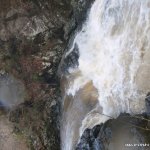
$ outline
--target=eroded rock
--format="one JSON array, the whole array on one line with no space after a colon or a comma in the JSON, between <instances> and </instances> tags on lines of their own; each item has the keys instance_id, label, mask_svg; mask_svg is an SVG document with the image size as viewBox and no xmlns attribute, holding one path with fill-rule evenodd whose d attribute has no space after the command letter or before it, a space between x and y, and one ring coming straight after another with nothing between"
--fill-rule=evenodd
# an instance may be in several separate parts
<instances>
[{"instance_id":1,"label":"eroded rock","mask_svg":"<svg viewBox=\"0 0 150 150\"><path fill-rule=\"evenodd\" d=\"M145 114L132 116L128 114L122 114L116 119L112 119L103 124L95 126L94 128L85 130L76 148L76 150L103 150L126 150L130 148L130 149L135 150L148 150L149 148L148 143L149 145L150 139L149 135L150 127L149 122L150 116L149 116ZM139 145L141 144L148 144L145 146ZM132 144L137 144L133 147Z\"/></svg>"}]
</instances>

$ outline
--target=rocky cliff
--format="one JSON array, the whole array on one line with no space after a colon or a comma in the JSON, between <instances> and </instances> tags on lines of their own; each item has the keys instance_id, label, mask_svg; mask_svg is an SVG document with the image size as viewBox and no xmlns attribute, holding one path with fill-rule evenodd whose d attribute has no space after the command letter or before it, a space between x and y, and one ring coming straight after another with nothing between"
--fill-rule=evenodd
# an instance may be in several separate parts
<instances>
[{"instance_id":1,"label":"rocky cliff","mask_svg":"<svg viewBox=\"0 0 150 150\"><path fill-rule=\"evenodd\" d=\"M0 3L0 77L0 81L5 83L6 80L14 80L8 83L9 88L5 89L2 85L0 91L2 94L5 90L7 92L2 96L3 100L0 100L0 104L2 104L1 111L1 115L4 115L13 125L13 132L17 135L25 137L29 149L44 150L48 149L55 150L60 150L60 144L59 124L60 120L60 104L61 99L59 87L59 81L57 74L58 66L70 38L78 27L81 26L85 18L87 9L90 5L91 1L69 0L16 0L1 0ZM18 94L14 99L14 95L18 90L16 89L21 89L21 99ZM9 98L6 96L10 90L11 92ZM12 95L14 100L12 104Z\"/></svg>"}]
</instances>

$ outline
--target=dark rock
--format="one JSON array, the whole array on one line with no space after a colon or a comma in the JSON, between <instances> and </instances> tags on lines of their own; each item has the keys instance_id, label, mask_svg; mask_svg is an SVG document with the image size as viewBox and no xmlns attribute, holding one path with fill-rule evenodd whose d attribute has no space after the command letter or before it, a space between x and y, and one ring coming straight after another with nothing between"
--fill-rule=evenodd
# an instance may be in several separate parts
<instances>
[{"instance_id":1,"label":"dark rock","mask_svg":"<svg viewBox=\"0 0 150 150\"><path fill-rule=\"evenodd\" d=\"M5 1L0 1L0 72L4 71L18 79L25 85L26 93L25 99L14 109L9 113L9 120L14 123L15 128L15 132L18 128L17 135L19 131L25 134L30 144L31 149L42 150L60 150L60 135L59 130L60 126L59 124L60 106L60 102L59 81L56 74L58 67L60 61L64 52L69 35L72 31L73 25L70 20L72 20L72 8L70 1L64 0L16 0L11 1L7 0Z\"/></svg>"},{"instance_id":2,"label":"dark rock","mask_svg":"<svg viewBox=\"0 0 150 150\"><path fill-rule=\"evenodd\" d=\"M91 6L94 1L95 0L81 0L83 1L79 0L71 0L71 4L73 8L73 10L74 14L73 12L77 25L79 26L83 25L82 24L85 20L87 16L87 13L91 7Z\"/></svg>"},{"instance_id":3,"label":"dark rock","mask_svg":"<svg viewBox=\"0 0 150 150\"><path fill-rule=\"evenodd\" d=\"M149 136L149 132L150 128L149 121L150 117L149 116L145 114L141 115L131 116L127 114L122 114L116 119L112 119L103 124L95 126L93 129L86 129L81 137L79 142L77 145L76 150L108 150L113 149L118 150L122 149L122 150L126 148L125 145L126 144L139 144L143 143L143 144L147 143L147 145L150 141ZM148 147L139 147L138 146L134 147L134 150L140 149L147 150L148 150ZM121 148L120 146L121 144Z\"/></svg>"},{"instance_id":4,"label":"dark rock","mask_svg":"<svg viewBox=\"0 0 150 150\"><path fill-rule=\"evenodd\" d=\"M76 43L75 45L72 52L68 55L65 57L64 55L64 59L63 59L59 69L59 73L61 76L62 72L64 74L68 74L69 73L69 69L72 68L77 68L79 64L78 65L79 54L78 47Z\"/></svg>"},{"instance_id":5,"label":"dark rock","mask_svg":"<svg viewBox=\"0 0 150 150\"><path fill-rule=\"evenodd\" d=\"M78 46L76 43L75 45L72 51L72 53L71 51L67 57L66 54L72 46L75 35L75 33L79 31L79 29L80 31L82 26L85 21L92 4L95 1L93 0L82 0L84 1L76 0L71 0L71 4L73 9L72 18L70 22L64 27L64 31L65 39L68 39L69 36L70 38L68 42L68 46L67 46L63 56L62 59L62 60L59 66L58 75L61 76L69 73L69 71L67 71L71 68L75 68L79 66L78 61L79 55Z\"/></svg>"},{"instance_id":6,"label":"dark rock","mask_svg":"<svg viewBox=\"0 0 150 150\"><path fill-rule=\"evenodd\" d=\"M146 103L147 113L149 113L150 115L150 93L148 93L146 99L145 98Z\"/></svg>"}]
</instances>

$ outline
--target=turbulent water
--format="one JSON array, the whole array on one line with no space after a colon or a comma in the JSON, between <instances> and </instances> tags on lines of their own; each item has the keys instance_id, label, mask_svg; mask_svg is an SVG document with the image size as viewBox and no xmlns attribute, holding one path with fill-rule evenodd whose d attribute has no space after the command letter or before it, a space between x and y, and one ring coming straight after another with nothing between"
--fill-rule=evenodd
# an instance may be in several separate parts
<instances>
[{"instance_id":1,"label":"turbulent water","mask_svg":"<svg viewBox=\"0 0 150 150\"><path fill-rule=\"evenodd\" d=\"M76 34L73 44L69 51L66 53L66 57L73 51L75 46L77 46L79 51L79 66L75 69L70 68L70 75L66 77L64 84L66 84L64 92L64 107L62 131L61 135L62 137L62 150L73 150L85 128L92 127L97 124L104 122L111 117L116 118L120 113L125 112L132 114L141 113L145 111L145 100L146 95L150 90L150 0L95 0L87 17L87 19L82 28L81 31Z\"/></svg>"}]
</instances>

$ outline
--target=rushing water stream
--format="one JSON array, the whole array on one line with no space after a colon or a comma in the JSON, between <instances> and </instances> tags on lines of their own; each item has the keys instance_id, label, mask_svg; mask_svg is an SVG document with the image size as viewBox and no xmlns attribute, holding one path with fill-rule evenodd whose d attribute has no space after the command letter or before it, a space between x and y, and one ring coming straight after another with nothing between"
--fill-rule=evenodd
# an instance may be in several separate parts
<instances>
[{"instance_id":1,"label":"rushing water stream","mask_svg":"<svg viewBox=\"0 0 150 150\"><path fill-rule=\"evenodd\" d=\"M65 58L73 51L75 46L77 47L79 52L78 67L74 69L72 68L69 69L70 74L63 79L63 94L64 99L63 108L63 116L61 133L62 143L62 150L73 150L78 141L79 138L83 132L87 127L90 128L97 124L99 124L108 120L110 116L115 118L122 112L126 112L132 114L137 114L145 111L145 103L144 99L146 95L150 90L150 0L95 0L87 17L87 19L82 28L76 35L70 49L66 54Z\"/></svg>"}]
</instances>

